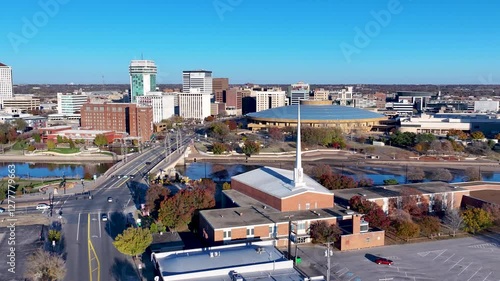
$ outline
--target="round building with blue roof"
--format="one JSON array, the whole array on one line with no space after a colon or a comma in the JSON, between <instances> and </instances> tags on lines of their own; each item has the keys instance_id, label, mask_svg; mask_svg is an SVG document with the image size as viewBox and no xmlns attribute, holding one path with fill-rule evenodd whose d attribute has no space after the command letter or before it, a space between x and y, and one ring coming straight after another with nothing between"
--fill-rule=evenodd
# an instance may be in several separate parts
<instances>
[{"instance_id":1,"label":"round building with blue roof","mask_svg":"<svg viewBox=\"0 0 500 281\"><path fill-rule=\"evenodd\" d=\"M379 125L381 121L388 120L385 116L374 112L358 108L336 105L332 105L331 102L302 101L301 110L301 120L302 126L321 127L338 127L345 131L355 130L362 131L369 131L374 126ZM257 130L272 127L293 127L297 125L297 105L273 108L253 113L246 114L249 124L247 126L253 130Z\"/></svg>"}]
</instances>

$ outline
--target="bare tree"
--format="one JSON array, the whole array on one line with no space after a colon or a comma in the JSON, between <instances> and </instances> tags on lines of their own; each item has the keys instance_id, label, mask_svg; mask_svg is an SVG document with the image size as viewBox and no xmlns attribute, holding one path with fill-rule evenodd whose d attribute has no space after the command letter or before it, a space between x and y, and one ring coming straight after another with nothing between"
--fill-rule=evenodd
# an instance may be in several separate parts
<instances>
[{"instance_id":1,"label":"bare tree","mask_svg":"<svg viewBox=\"0 0 500 281\"><path fill-rule=\"evenodd\" d=\"M457 231L461 230L463 226L463 219L458 209L447 209L446 212L444 220L445 224L449 226L453 232L453 236L455 236Z\"/></svg>"},{"instance_id":2,"label":"bare tree","mask_svg":"<svg viewBox=\"0 0 500 281\"><path fill-rule=\"evenodd\" d=\"M431 172L430 179L436 181L441 181L448 182L452 180L453 178L453 176L449 170L444 168L440 168L436 169Z\"/></svg>"},{"instance_id":3,"label":"bare tree","mask_svg":"<svg viewBox=\"0 0 500 281\"><path fill-rule=\"evenodd\" d=\"M59 256L45 251L41 249L39 249L33 253L33 255L29 256L27 260L27 266L25 276L28 280L37 281L43 281L47 280L56 281L63 280L66 274L66 270L65 261Z\"/></svg>"},{"instance_id":4,"label":"bare tree","mask_svg":"<svg viewBox=\"0 0 500 281\"><path fill-rule=\"evenodd\" d=\"M432 150L435 154L439 154L442 153L442 145L440 140L433 140L430 144L429 150Z\"/></svg>"},{"instance_id":5,"label":"bare tree","mask_svg":"<svg viewBox=\"0 0 500 281\"><path fill-rule=\"evenodd\" d=\"M465 175L468 179L468 181L478 181L482 180L481 173L480 175L479 168L474 167L470 167L465 170Z\"/></svg>"},{"instance_id":6,"label":"bare tree","mask_svg":"<svg viewBox=\"0 0 500 281\"><path fill-rule=\"evenodd\" d=\"M408 173L408 180L411 181L421 181L425 179L425 173L423 169L419 167L415 167L410 171Z\"/></svg>"}]
</instances>

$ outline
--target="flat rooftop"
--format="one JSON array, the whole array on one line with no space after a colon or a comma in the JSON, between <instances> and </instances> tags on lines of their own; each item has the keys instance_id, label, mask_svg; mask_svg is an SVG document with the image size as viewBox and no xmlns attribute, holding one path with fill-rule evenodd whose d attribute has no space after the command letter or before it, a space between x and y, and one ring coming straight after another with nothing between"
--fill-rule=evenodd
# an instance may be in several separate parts
<instances>
[{"instance_id":1,"label":"flat rooftop","mask_svg":"<svg viewBox=\"0 0 500 281\"><path fill-rule=\"evenodd\" d=\"M67 130L60 131L56 134L92 134L90 135L98 134L102 134L115 132L112 130L76 130L71 129Z\"/></svg>"},{"instance_id":2,"label":"flat rooftop","mask_svg":"<svg viewBox=\"0 0 500 281\"><path fill-rule=\"evenodd\" d=\"M279 210L273 208L270 206L262 203L262 202L242 193L236 190L231 189L229 190L224 190L222 191L223 193L229 200L231 202L239 207L251 207L253 206L258 207L262 207L266 206L267 209L278 212L277 211Z\"/></svg>"},{"instance_id":3,"label":"flat rooftop","mask_svg":"<svg viewBox=\"0 0 500 281\"><path fill-rule=\"evenodd\" d=\"M207 280L208 277L225 276L229 277L228 273L238 267L255 266L288 261L284 255L270 243L259 243L249 244L241 244L191 250L172 252L159 253L153 254L159 266L161 274L168 280L192 280L193 276L188 279L181 278L182 274L204 273L201 280ZM174 278L169 279L169 275ZM293 269L292 265L289 269ZM174 276L179 275L179 277Z\"/></svg>"},{"instance_id":4,"label":"flat rooftop","mask_svg":"<svg viewBox=\"0 0 500 281\"><path fill-rule=\"evenodd\" d=\"M305 175L304 176L305 187L296 188L292 185L293 175L293 171L266 166L232 177L232 179L254 188L272 196L281 199L307 192L312 192L333 195L331 191L324 187L309 176Z\"/></svg>"},{"instance_id":5,"label":"flat rooftop","mask_svg":"<svg viewBox=\"0 0 500 281\"><path fill-rule=\"evenodd\" d=\"M480 199L486 202L495 204L500 205L500 190L480 190L478 191L471 191L470 193L470 197Z\"/></svg>"},{"instance_id":6,"label":"flat rooftop","mask_svg":"<svg viewBox=\"0 0 500 281\"><path fill-rule=\"evenodd\" d=\"M243 273L239 273L244 279L246 281L304 281L304 276L294 269L278 269L280 270L268 271L255 272ZM229 275L228 276L206 277L189 279L195 281L233 281Z\"/></svg>"},{"instance_id":7,"label":"flat rooftop","mask_svg":"<svg viewBox=\"0 0 500 281\"><path fill-rule=\"evenodd\" d=\"M402 188L412 188L417 190L425 194L430 194L447 192L452 191L464 191L468 190L457 185L444 182L424 182L426 183L405 184L384 186L380 186L368 188L357 188L337 190L335 192L335 197L343 199L348 200L354 196L362 196L366 199L375 199L396 197L400 195Z\"/></svg>"},{"instance_id":8,"label":"flat rooftop","mask_svg":"<svg viewBox=\"0 0 500 281\"><path fill-rule=\"evenodd\" d=\"M200 213L212 227L214 229L219 229L261 225L266 225L276 223L284 223L289 221L292 216L294 221L305 220L309 220L317 218L342 218L346 216L345 209L341 208L319 209L283 212L276 211L275 209L265 209L261 207L255 207L240 207L209 210L203 210Z\"/></svg>"}]
</instances>

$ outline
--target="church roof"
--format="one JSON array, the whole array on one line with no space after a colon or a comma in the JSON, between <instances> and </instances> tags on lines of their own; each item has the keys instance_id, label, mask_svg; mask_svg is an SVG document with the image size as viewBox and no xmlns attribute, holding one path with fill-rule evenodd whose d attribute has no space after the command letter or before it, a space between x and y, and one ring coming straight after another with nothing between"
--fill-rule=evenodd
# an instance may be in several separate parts
<instances>
[{"instance_id":1,"label":"church roof","mask_svg":"<svg viewBox=\"0 0 500 281\"><path fill-rule=\"evenodd\" d=\"M331 191L324 187L313 179L306 175L303 178L305 185L300 187L294 187L293 182L293 172L294 171L265 166L233 177L232 179L277 198L282 199L307 192L310 192L334 195Z\"/></svg>"}]
</instances>

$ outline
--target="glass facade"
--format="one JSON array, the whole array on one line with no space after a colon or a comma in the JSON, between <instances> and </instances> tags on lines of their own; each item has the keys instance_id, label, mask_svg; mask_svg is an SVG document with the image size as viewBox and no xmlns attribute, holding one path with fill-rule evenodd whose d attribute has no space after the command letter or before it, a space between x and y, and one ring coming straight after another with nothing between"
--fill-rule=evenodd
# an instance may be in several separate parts
<instances>
[{"instance_id":1,"label":"glass facade","mask_svg":"<svg viewBox=\"0 0 500 281\"><path fill-rule=\"evenodd\" d=\"M143 92L144 86L143 75L141 74L132 74L131 76L132 80L131 91L131 102L134 103L136 102L136 97L144 94Z\"/></svg>"}]
</instances>

